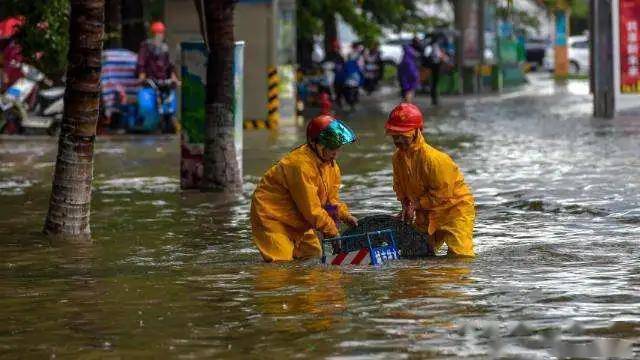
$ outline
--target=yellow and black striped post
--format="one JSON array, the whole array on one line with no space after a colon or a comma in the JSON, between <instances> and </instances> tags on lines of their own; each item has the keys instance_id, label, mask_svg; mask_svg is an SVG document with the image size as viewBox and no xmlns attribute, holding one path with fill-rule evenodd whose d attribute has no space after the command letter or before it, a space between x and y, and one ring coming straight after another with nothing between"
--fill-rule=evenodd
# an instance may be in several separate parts
<instances>
[{"instance_id":1,"label":"yellow and black striped post","mask_svg":"<svg viewBox=\"0 0 640 360\"><path fill-rule=\"evenodd\" d=\"M267 110L268 108L267 124L266 124L268 128L277 128L279 123L280 118L279 105L280 107L279 96L279 89L280 81L276 67L270 67L268 70L268 97Z\"/></svg>"},{"instance_id":2,"label":"yellow and black striped post","mask_svg":"<svg viewBox=\"0 0 640 360\"><path fill-rule=\"evenodd\" d=\"M262 129L267 128L272 129L278 127L280 116L279 108L280 104L279 99L279 89L280 81L276 67L269 67L267 73L268 71L267 112L267 119L249 119L244 121L243 124L245 129Z\"/></svg>"}]
</instances>

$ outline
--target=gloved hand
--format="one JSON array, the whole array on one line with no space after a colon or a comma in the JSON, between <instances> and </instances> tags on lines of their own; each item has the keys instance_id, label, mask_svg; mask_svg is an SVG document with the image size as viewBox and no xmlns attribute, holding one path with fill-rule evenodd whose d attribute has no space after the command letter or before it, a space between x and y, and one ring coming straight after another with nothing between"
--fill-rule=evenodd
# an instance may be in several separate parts
<instances>
[{"instance_id":1,"label":"gloved hand","mask_svg":"<svg viewBox=\"0 0 640 360\"><path fill-rule=\"evenodd\" d=\"M339 236L339 232L337 231L333 232L334 231L330 232L326 232L322 234L324 239L328 238L331 238Z\"/></svg>"},{"instance_id":2,"label":"gloved hand","mask_svg":"<svg viewBox=\"0 0 640 360\"><path fill-rule=\"evenodd\" d=\"M415 218L415 206L413 202L409 199L405 199L402 203L402 211L400 216L401 220L407 223L413 223L413 222Z\"/></svg>"},{"instance_id":3,"label":"gloved hand","mask_svg":"<svg viewBox=\"0 0 640 360\"><path fill-rule=\"evenodd\" d=\"M356 227L358 224L358 219L352 215L349 214L346 218L342 219L348 226L352 227Z\"/></svg>"}]
</instances>

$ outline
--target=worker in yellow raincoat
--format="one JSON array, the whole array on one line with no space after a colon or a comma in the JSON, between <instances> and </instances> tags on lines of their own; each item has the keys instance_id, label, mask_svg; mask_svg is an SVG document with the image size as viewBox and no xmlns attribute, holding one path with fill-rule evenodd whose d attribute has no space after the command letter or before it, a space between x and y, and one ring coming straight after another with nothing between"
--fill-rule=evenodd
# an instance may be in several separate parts
<instances>
[{"instance_id":1,"label":"worker in yellow raincoat","mask_svg":"<svg viewBox=\"0 0 640 360\"><path fill-rule=\"evenodd\" d=\"M413 223L418 230L429 235L429 244L434 251L446 243L448 247L448 254L462 256L474 256L472 237L475 217L474 197L464 180L463 174L453 160L446 154L427 144L422 132L424 120L421 111L414 105L402 102L391 113L385 126L387 134L391 135L397 149L393 157L393 187L398 199L402 204L401 218L406 222Z\"/></svg>"},{"instance_id":2,"label":"worker in yellow raincoat","mask_svg":"<svg viewBox=\"0 0 640 360\"><path fill-rule=\"evenodd\" d=\"M335 161L341 146L355 141L356 137L354 132L339 120L327 115L322 115L311 120L307 127L307 143L293 150L267 171L252 196L251 219L253 240L265 261L289 261L295 259L305 259L321 256L321 245L316 233L317 231L325 237L334 237L338 235L338 222L342 221L351 226L357 225L357 219L351 215L346 205L340 201L338 194L340 183L340 170Z\"/></svg>"}]
</instances>

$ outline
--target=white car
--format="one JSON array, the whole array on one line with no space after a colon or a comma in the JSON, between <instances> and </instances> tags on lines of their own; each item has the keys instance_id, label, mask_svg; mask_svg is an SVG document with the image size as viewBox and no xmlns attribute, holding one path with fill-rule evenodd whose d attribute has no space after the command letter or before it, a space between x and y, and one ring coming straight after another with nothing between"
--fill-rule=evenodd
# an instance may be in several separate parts
<instances>
[{"instance_id":1,"label":"white car","mask_svg":"<svg viewBox=\"0 0 640 360\"><path fill-rule=\"evenodd\" d=\"M573 36L569 37L568 42L569 72L571 74L589 74L589 41L588 37L583 35L584 36ZM546 70L553 71L554 69L554 52L553 47L549 47L545 53L544 66Z\"/></svg>"}]
</instances>

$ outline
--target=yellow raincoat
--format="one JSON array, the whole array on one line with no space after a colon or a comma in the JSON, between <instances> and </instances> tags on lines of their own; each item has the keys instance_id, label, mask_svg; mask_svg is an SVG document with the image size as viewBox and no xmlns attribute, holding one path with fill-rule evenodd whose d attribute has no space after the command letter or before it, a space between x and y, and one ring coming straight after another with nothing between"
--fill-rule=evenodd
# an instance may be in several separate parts
<instances>
[{"instance_id":1,"label":"yellow raincoat","mask_svg":"<svg viewBox=\"0 0 640 360\"><path fill-rule=\"evenodd\" d=\"M450 254L466 256L474 256L472 237L475 215L474 198L465 182L462 174L455 162L446 154L437 150L426 143L423 135L419 131L418 136L406 151L396 150L393 159L393 187L399 201L411 200L416 208L415 224L418 230L429 234L430 245L436 250L446 242Z\"/></svg>"},{"instance_id":2,"label":"yellow raincoat","mask_svg":"<svg viewBox=\"0 0 640 360\"><path fill-rule=\"evenodd\" d=\"M338 236L338 228L331 216L323 207L328 204L337 206L338 219L345 219L350 215L347 206L340 201L338 194L340 183L340 169L335 162L327 163L322 161L308 145L303 145L292 151L267 171L253 194L251 210L251 219L253 239L265 261L289 261L293 259L304 259L321 256L321 246L315 230L330 237Z\"/></svg>"}]
</instances>

